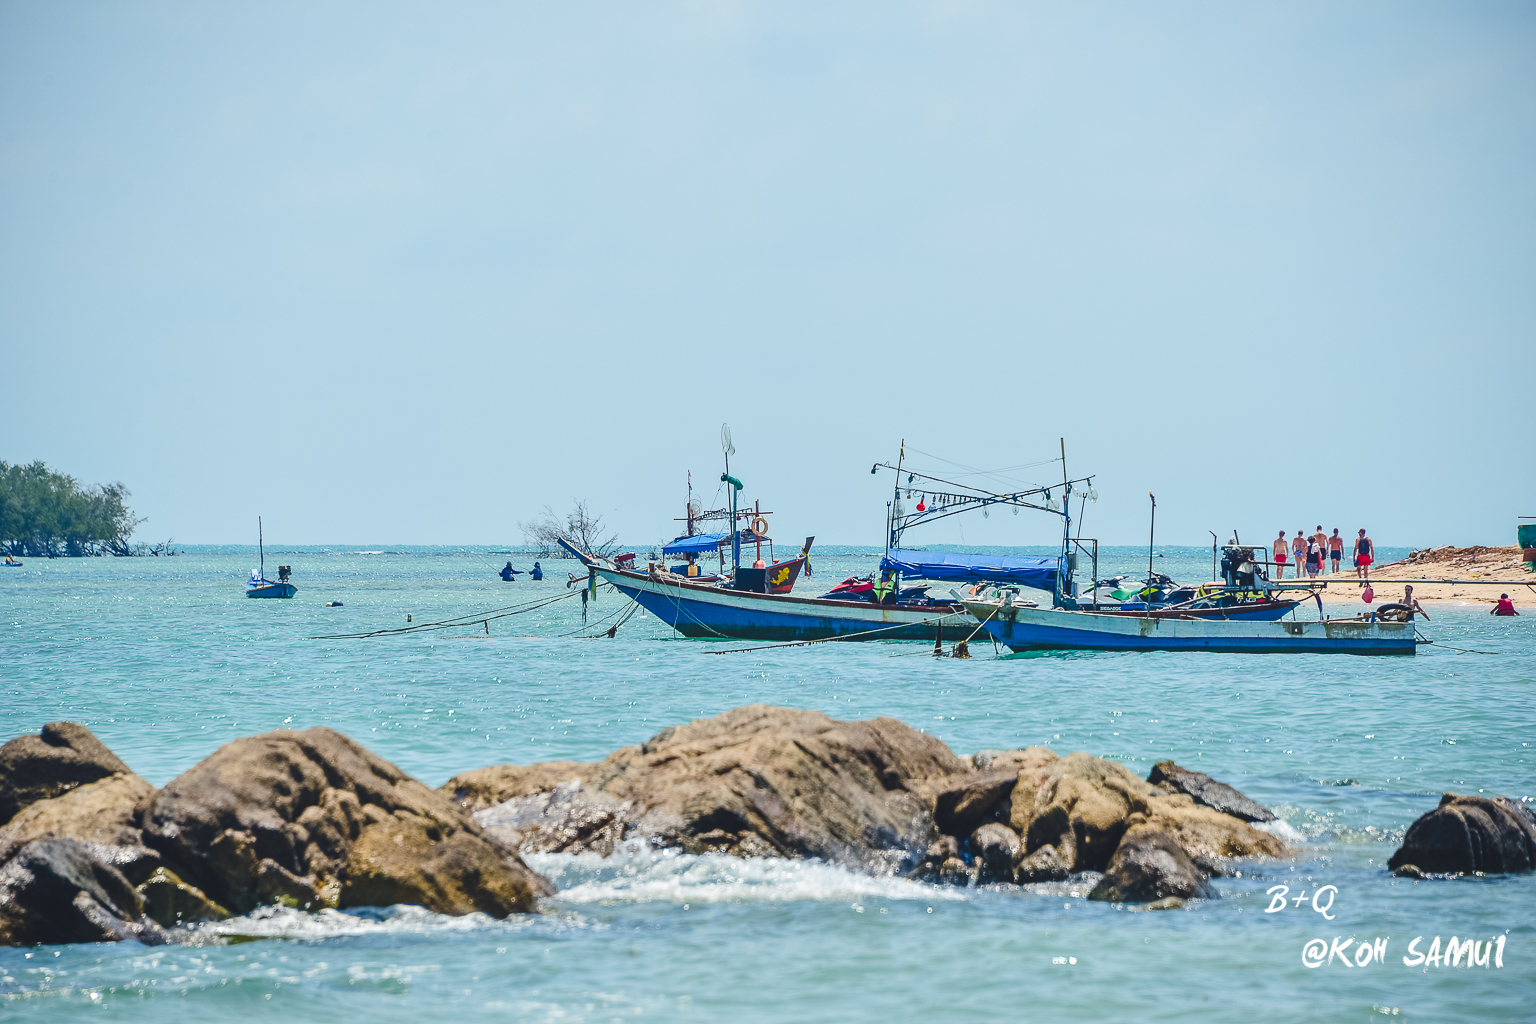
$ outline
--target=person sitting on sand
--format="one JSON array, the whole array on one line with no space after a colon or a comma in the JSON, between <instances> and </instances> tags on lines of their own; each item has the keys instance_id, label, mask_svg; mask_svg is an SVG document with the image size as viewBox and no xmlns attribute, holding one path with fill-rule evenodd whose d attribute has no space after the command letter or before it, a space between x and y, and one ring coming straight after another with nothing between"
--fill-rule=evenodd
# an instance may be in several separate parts
<instances>
[{"instance_id":1,"label":"person sitting on sand","mask_svg":"<svg viewBox=\"0 0 1536 1024\"><path fill-rule=\"evenodd\" d=\"M1342 551L1343 540L1339 533L1338 528L1334 528L1332 536L1328 540L1330 559L1332 564L1331 572L1336 575L1341 571Z\"/></svg>"},{"instance_id":2,"label":"person sitting on sand","mask_svg":"<svg viewBox=\"0 0 1536 1024\"><path fill-rule=\"evenodd\" d=\"M1504 616L1518 616L1519 614L1515 608L1507 593L1502 593L1496 605L1489 613L1493 615Z\"/></svg>"},{"instance_id":3,"label":"person sitting on sand","mask_svg":"<svg viewBox=\"0 0 1536 1024\"><path fill-rule=\"evenodd\" d=\"M1357 577L1369 583L1369 567L1374 559L1374 549L1371 540L1367 537L1365 528L1360 528L1354 547L1354 565L1356 569Z\"/></svg>"},{"instance_id":4,"label":"person sitting on sand","mask_svg":"<svg viewBox=\"0 0 1536 1024\"><path fill-rule=\"evenodd\" d=\"M1288 559L1289 549L1285 531L1281 529L1273 546L1273 558L1276 565L1276 580L1284 580L1285 565Z\"/></svg>"}]
</instances>

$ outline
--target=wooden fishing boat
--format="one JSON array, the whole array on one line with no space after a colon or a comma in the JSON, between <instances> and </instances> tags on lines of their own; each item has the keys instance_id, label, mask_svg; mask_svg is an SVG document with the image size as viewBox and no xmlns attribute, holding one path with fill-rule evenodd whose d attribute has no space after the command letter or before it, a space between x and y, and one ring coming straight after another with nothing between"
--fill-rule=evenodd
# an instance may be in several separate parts
<instances>
[{"instance_id":1,"label":"wooden fishing boat","mask_svg":"<svg viewBox=\"0 0 1536 1024\"><path fill-rule=\"evenodd\" d=\"M264 539L262 533L261 517L258 517L259 567L252 570L252 575L245 585L245 593L248 598L291 598L295 596L297 588L289 580L292 568L283 564L278 567L279 580L275 581L267 580L264 575Z\"/></svg>"},{"instance_id":2,"label":"wooden fishing boat","mask_svg":"<svg viewBox=\"0 0 1536 1024\"><path fill-rule=\"evenodd\" d=\"M965 600L965 608L995 640L1016 652L1046 650L1212 651L1240 653L1342 653L1368 655L1413 655L1416 650L1416 637L1412 622L1387 622L1374 617L1309 621L1264 621L1205 618L1172 614L1106 614L1090 611L1031 607L1010 603L1006 597L994 600Z\"/></svg>"}]
</instances>

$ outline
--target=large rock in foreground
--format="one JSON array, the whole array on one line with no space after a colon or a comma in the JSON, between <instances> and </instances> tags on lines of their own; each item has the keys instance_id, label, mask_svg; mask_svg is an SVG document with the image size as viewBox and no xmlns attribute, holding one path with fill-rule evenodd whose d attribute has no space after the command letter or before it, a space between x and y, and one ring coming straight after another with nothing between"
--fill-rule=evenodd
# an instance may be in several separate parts
<instances>
[{"instance_id":1,"label":"large rock in foreground","mask_svg":"<svg viewBox=\"0 0 1536 1024\"><path fill-rule=\"evenodd\" d=\"M1103 877L1088 897L1092 900L1144 903L1170 898L1214 898L1217 894L1207 878L1176 841L1163 830L1153 825L1141 824L1130 829L1119 843Z\"/></svg>"},{"instance_id":2,"label":"large rock in foreground","mask_svg":"<svg viewBox=\"0 0 1536 1024\"><path fill-rule=\"evenodd\" d=\"M1248 822L1270 822L1278 819L1275 814L1231 786L1213 779L1208 775L1182 768L1171 760L1156 763L1146 781L1168 793L1185 793L1197 803Z\"/></svg>"},{"instance_id":3,"label":"large rock in foreground","mask_svg":"<svg viewBox=\"0 0 1536 1024\"><path fill-rule=\"evenodd\" d=\"M1403 844L1388 861L1388 868L1408 874L1435 873L1515 873L1536 870L1536 817L1529 806L1501 795L1493 798L1445 793L1436 809L1418 818L1405 833Z\"/></svg>"},{"instance_id":4,"label":"large rock in foreground","mask_svg":"<svg viewBox=\"0 0 1536 1024\"><path fill-rule=\"evenodd\" d=\"M167 933L144 915L142 899L122 873L94 856L89 845L69 839L39 839L21 848L0 869L0 945L21 945L116 941L133 938L153 945L168 941Z\"/></svg>"},{"instance_id":5,"label":"large rock in foreground","mask_svg":"<svg viewBox=\"0 0 1536 1024\"><path fill-rule=\"evenodd\" d=\"M77 787L109 777L116 773L131 774L130 769L85 727L74 722L55 722L45 725L38 736L27 735L15 738L0 746L0 825L7 823L25 807L37 801L57 797Z\"/></svg>"},{"instance_id":6,"label":"large rock in foreground","mask_svg":"<svg viewBox=\"0 0 1536 1024\"><path fill-rule=\"evenodd\" d=\"M214 903L238 913L275 901L302 908L374 906L408 902L444 914L486 913L496 917L534 910L537 897L554 892L552 886L523 862L516 850L487 835L464 810L348 738L325 728L298 732L285 730L232 741L158 792L142 821L146 841L164 856L178 883L192 886Z\"/></svg>"},{"instance_id":7,"label":"large rock in foreground","mask_svg":"<svg viewBox=\"0 0 1536 1024\"><path fill-rule=\"evenodd\" d=\"M904 868L937 838L932 806L933 783L968 774L971 766L938 740L891 718L843 723L818 712L754 705L667 729L642 745L622 748L600 763L494 767L457 776L441 788L491 829L501 829L524 850L609 853L617 842L636 841L699 852L822 858L882 873Z\"/></svg>"},{"instance_id":8,"label":"large rock in foreground","mask_svg":"<svg viewBox=\"0 0 1536 1024\"><path fill-rule=\"evenodd\" d=\"M86 845L95 858L118 869L135 885L142 883L160 866L160 855L144 846L138 823L140 811L155 793L151 784L132 774L118 774L70 790L59 797L32 802L0 830L0 864L10 859L22 847L37 840L59 838L76 840Z\"/></svg>"}]
</instances>

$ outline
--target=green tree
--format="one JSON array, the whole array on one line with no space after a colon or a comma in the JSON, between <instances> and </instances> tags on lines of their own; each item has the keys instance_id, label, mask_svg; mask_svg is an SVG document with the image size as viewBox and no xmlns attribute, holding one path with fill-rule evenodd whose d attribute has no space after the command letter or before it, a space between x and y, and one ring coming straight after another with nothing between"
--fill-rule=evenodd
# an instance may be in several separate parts
<instances>
[{"instance_id":1,"label":"green tree","mask_svg":"<svg viewBox=\"0 0 1536 1024\"><path fill-rule=\"evenodd\" d=\"M19 556L48 557L136 553L128 542L134 530L143 520L135 517L125 502L130 492L120 483L83 488L73 477L53 472L41 460L24 465L0 461L0 550Z\"/></svg>"}]
</instances>

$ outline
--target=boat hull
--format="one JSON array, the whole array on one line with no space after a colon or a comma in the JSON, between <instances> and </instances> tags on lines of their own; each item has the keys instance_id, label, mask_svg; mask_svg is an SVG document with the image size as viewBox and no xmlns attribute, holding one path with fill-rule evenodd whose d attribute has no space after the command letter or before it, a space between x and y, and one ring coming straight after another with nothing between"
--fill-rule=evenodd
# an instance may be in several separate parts
<instances>
[{"instance_id":1,"label":"boat hull","mask_svg":"<svg viewBox=\"0 0 1536 1024\"><path fill-rule=\"evenodd\" d=\"M1211 620L1246 621L1276 621L1295 608L1299 602L1285 600L1247 603L1218 608L1184 609L1153 609L1152 618L1189 616ZM1084 609L1100 615L1146 617L1146 612L1137 610L1123 610L1118 608Z\"/></svg>"},{"instance_id":2,"label":"boat hull","mask_svg":"<svg viewBox=\"0 0 1536 1024\"><path fill-rule=\"evenodd\" d=\"M1095 614L1090 612L1023 608L984 602L966 602L966 607L994 639L1014 651L1067 650L1212 651L1238 653L1343 653L1367 655L1413 655L1417 647L1412 623L1333 620L1295 622L1218 620Z\"/></svg>"},{"instance_id":3,"label":"boat hull","mask_svg":"<svg viewBox=\"0 0 1536 1024\"><path fill-rule=\"evenodd\" d=\"M953 642L970 636L977 626L958 604L948 603L923 607L879 605L866 601L840 601L757 593L699 586L598 566L596 574L678 632L689 637L740 640L796 641L840 638L877 640L892 639Z\"/></svg>"},{"instance_id":4,"label":"boat hull","mask_svg":"<svg viewBox=\"0 0 1536 1024\"><path fill-rule=\"evenodd\" d=\"M292 583L282 582L278 583L268 583L260 586L247 588L246 593L247 598L293 598L296 593L296 588Z\"/></svg>"}]
</instances>

